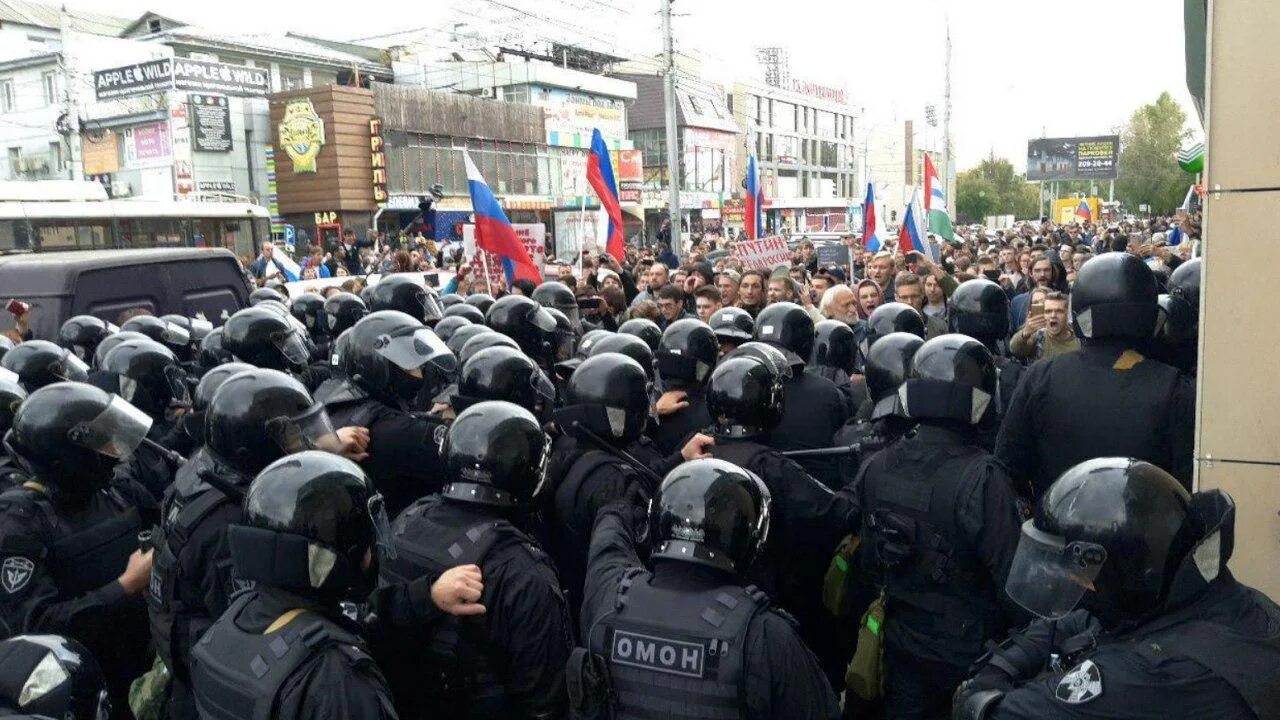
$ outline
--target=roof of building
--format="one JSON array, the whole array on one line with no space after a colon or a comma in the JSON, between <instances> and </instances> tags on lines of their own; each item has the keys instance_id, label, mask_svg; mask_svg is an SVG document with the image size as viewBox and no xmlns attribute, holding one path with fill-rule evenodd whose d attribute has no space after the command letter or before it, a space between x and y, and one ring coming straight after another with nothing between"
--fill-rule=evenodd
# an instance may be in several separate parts
<instances>
[{"instance_id":1,"label":"roof of building","mask_svg":"<svg viewBox=\"0 0 1280 720\"><path fill-rule=\"evenodd\" d=\"M677 125L736 133L737 127L724 99L723 91L710 84L677 79ZM628 124L631 129L643 129L660 128L665 126L663 87L663 77L652 74L618 74L613 77L635 82L637 89L637 101L628 111Z\"/></svg>"},{"instance_id":2,"label":"roof of building","mask_svg":"<svg viewBox=\"0 0 1280 720\"><path fill-rule=\"evenodd\" d=\"M139 38L171 44L184 44L225 49L232 52L243 52L350 67L357 64L364 71L380 71L389 75L391 70L381 63L372 62L365 57L340 50L296 35L276 34L251 34L229 33L202 27L189 25L166 30Z\"/></svg>"},{"instance_id":3,"label":"roof of building","mask_svg":"<svg viewBox=\"0 0 1280 720\"><path fill-rule=\"evenodd\" d=\"M50 29L61 29L62 9L56 5L49 5L21 0L0 0L0 23L10 23ZM68 9L74 28L84 32L116 36L131 23L129 19L75 9Z\"/></svg>"}]
</instances>

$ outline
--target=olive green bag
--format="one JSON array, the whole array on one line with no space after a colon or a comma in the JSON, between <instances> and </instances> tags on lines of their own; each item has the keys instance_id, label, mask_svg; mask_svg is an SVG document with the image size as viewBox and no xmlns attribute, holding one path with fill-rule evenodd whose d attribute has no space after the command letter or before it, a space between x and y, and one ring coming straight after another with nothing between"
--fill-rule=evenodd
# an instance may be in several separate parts
<instances>
[{"instance_id":1,"label":"olive green bag","mask_svg":"<svg viewBox=\"0 0 1280 720\"><path fill-rule=\"evenodd\" d=\"M129 706L137 720L164 720L171 676L163 661L156 655L151 670L134 680L130 687L128 698Z\"/></svg>"},{"instance_id":2,"label":"olive green bag","mask_svg":"<svg viewBox=\"0 0 1280 720\"><path fill-rule=\"evenodd\" d=\"M850 612L848 604L853 595L852 588L853 576L850 570L854 563L860 543L859 537L855 535L848 535L841 541L824 577L823 590L823 604L833 617L838 618L848 617Z\"/></svg>"},{"instance_id":3,"label":"olive green bag","mask_svg":"<svg viewBox=\"0 0 1280 720\"><path fill-rule=\"evenodd\" d=\"M846 670L845 683L848 689L866 701L873 701L883 696L885 670L883 629L885 617L885 597L883 593L872 602L863 616L859 628L856 651Z\"/></svg>"}]
</instances>

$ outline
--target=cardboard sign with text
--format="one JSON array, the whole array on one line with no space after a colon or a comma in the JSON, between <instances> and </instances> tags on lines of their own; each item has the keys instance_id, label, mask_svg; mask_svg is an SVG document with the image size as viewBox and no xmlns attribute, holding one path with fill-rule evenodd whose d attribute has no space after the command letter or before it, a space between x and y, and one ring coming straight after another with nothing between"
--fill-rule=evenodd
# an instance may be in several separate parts
<instances>
[{"instance_id":1,"label":"cardboard sign with text","mask_svg":"<svg viewBox=\"0 0 1280 720\"><path fill-rule=\"evenodd\" d=\"M773 236L754 240L742 240L735 243L734 254L742 261L744 269L750 269L771 270L780 266L789 266L791 262L791 252L788 248L786 240L783 236Z\"/></svg>"},{"instance_id":2,"label":"cardboard sign with text","mask_svg":"<svg viewBox=\"0 0 1280 720\"><path fill-rule=\"evenodd\" d=\"M535 266L541 271L545 264L545 224L512 224L513 229L529 254ZM506 279L501 258L478 248L471 260L472 277L483 277L487 266L490 288L506 287ZM476 227L472 224L463 224L462 229L464 247L473 247L475 240L474 233Z\"/></svg>"}]
</instances>

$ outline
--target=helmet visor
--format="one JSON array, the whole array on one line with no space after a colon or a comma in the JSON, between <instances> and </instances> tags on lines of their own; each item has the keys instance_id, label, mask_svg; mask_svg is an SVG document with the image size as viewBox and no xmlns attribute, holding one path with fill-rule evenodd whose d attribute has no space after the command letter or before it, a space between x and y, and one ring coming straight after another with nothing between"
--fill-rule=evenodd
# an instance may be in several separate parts
<instances>
[{"instance_id":1,"label":"helmet visor","mask_svg":"<svg viewBox=\"0 0 1280 720\"><path fill-rule=\"evenodd\" d=\"M444 309L438 297L433 291L428 290L424 291L420 299L423 307L423 321L430 323L434 323L442 318Z\"/></svg>"},{"instance_id":2,"label":"helmet visor","mask_svg":"<svg viewBox=\"0 0 1280 720\"><path fill-rule=\"evenodd\" d=\"M431 365L446 373L453 372L457 366L457 359L444 342L429 328L407 328L394 334L381 336L375 342L375 351L392 363L404 370L411 370Z\"/></svg>"},{"instance_id":3,"label":"helmet visor","mask_svg":"<svg viewBox=\"0 0 1280 720\"><path fill-rule=\"evenodd\" d=\"M16 384L14 385L20 384L20 376L16 373L6 368L0 367L0 382L6 382Z\"/></svg>"},{"instance_id":4,"label":"helmet visor","mask_svg":"<svg viewBox=\"0 0 1280 720\"><path fill-rule=\"evenodd\" d=\"M128 456L144 439L153 422L149 416L119 396L113 396L109 404L100 414L90 421L76 424L68 433L69 439L75 444L118 459Z\"/></svg>"},{"instance_id":5,"label":"helmet visor","mask_svg":"<svg viewBox=\"0 0 1280 720\"><path fill-rule=\"evenodd\" d=\"M557 325L554 316L539 306L529 317L529 322L544 333L551 333L556 329Z\"/></svg>"},{"instance_id":6,"label":"helmet visor","mask_svg":"<svg viewBox=\"0 0 1280 720\"><path fill-rule=\"evenodd\" d=\"M308 450L320 450L337 454L341 449L342 444L323 405L316 403L307 410L297 416L272 418L267 424L267 431L277 445L287 454L291 454Z\"/></svg>"},{"instance_id":7,"label":"helmet visor","mask_svg":"<svg viewBox=\"0 0 1280 720\"><path fill-rule=\"evenodd\" d=\"M577 340L577 336L572 332L567 330L559 330L555 333L554 362L562 362L568 360L573 357Z\"/></svg>"},{"instance_id":8,"label":"helmet visor","mask_svg":"<svg viewBox=\"0 0 1280 720\"><path fill-rule=\"evenodd\" d=\"M88 376L89 366L79 357L69 350L64 352L61 360L63 367L63 373L59 376L62 380L82 382L86 381Z\"/></svg>"},{"instance_id":9,"label":"helmet visor","mask_svg":"<svg viewBox=\"0 0 1280 720\"><path fill-rule=\"evenodd\" d=\"M214 328L213 324L207 320L199 318L191 318L191 335L196 341L201 340L211 332Z\"/></svg>"},{"instance_id":10,"label":"helmet visor","mask_svg":"<svg viewBox=\"0 0 1280 720\"><path fill-rule=\"evenodd\" d=\"M295 331L279 331L272 335L272 342L290 364L301 367L307 366L310 358L310 352L307 344L299 333Z\"/></svg>"},{"instance_id":11,"label":"helmet visor","mask_svg":"<svg viewBox=\"0 0 1280 720\"><path fill-rule=\"evenodd\" d=\"M1044 532L1036 528L1032 520L1023 523L1021 537L1006 583L1006 592L1019 605L1028 611L1047 620L1058 620L1070 613L1078 604L1086 591L1095 589L1093 583L1107 557L1106 549L1098 544L1078 541L1068 543L1064 538Z\"/></svg>"},{"instance_id":12,"label":"helmet visor","mask_svg":"<svg viewBox=\"0 0 1280 720\"><path fill-rule=\"evenodd\" d=\"M381 494L375 493L369 499L367 505L368 513L374 529L376 542L381 558L391 560L397 558L398 554L393 542L390 523L384 500Z\"/></svg>"},{"instance_id":13,"label":"helmet visor","mask_svg":"<svg viewBox=\"0 0 1280 720\"><path fill-rule=\"evenodd\" d=\"M539 370L533 373L530 378L530 384L533 388L536 397L540 399L544 407L548 407L555 402L555 386L545 373Z\"/></svg>"},{"instance_id":14,"label":"helmet visor","mask_svg":"<svg viewBox=\"0 0 1280 720\"><path fill-rule=\"evenodd\" d=\"M191 335L188 330L177 324L170 322L165 322L164 327L161 332L161 338L167 344L175 346L187 346L191 341Z\"/></svg>"}]
</instances>

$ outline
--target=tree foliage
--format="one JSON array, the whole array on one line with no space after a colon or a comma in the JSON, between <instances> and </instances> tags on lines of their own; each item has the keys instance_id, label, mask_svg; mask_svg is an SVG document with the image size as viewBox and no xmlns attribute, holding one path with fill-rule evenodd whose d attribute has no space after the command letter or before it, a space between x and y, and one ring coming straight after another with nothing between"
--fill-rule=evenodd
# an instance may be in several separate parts
<instances>
[{"instance_id":1,"label":"tree foliage","mask_svg":"<svg viewBox=\"0 0 1280 720\"><path fill-rule=\"evenodd\" d=\"M1006 215L1011 214L1020 219L1038 218L1040 201L1037 186L1028 184L1023 175L1018 175L1009 161L992 155L978 166L957 175L956 204L957 220L962 223L981 223L988 215Z\"/></svg>"},{"instance_id":2,"label":"tree foliage","mask_svg":"<svg viewBox=\"0 0 1280 720\"><path fill-rule=\"evenodd\" d=\"M1164 92L1154 103L1141 106L1132 115L1122 134L1122 150L1119 162L1117 185L1117 196L1128 209L1136 211L1139 205L1150 205L1152 213L1170 213L1181 203L1192 180L1177 164L1176 154L1191 134L1185 127L1186 114L1168 92Z\"/></svg>"}]
</instances>

